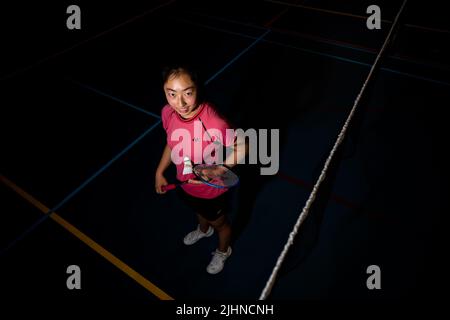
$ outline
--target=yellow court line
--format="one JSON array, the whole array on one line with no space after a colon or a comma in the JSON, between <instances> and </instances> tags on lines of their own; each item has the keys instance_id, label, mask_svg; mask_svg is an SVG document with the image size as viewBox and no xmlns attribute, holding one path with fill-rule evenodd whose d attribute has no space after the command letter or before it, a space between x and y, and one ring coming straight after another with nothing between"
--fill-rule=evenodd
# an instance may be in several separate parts
<instances>
[{"instance_id":1,"label":"yellow court line","mask_svg":"<svg viewBox=\"0 0 450 320\"><path fill-rule=\"evenodd\" d=\"M115 256L92 239L60 216L54 211L50 216L52 219L95 251L138 283L160 299L163 300L175 300L167 294L145 278L125 263ZM8 179L2 175L0 175L0 180L9 187L26 200L45 214L51 210Z\"/></svg>"}]
</instances>

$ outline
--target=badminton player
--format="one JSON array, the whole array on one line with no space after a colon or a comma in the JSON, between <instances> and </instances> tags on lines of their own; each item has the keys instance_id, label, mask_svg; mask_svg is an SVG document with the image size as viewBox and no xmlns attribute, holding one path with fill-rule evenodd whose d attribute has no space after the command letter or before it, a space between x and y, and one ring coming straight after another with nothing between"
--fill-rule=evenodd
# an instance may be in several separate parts
<instances>
[{"instance_id":1,"label":"badminton player","mask_svg":"<svg viewBox=\"0 0 450 320\"><path fill-rule=\"evenodd\" d=\"M219 114L213 105L203 100L200 87L196 73L185 66L167 67L163 72L163 87L167 103L162 110L162 123L167 135L165 147L155 175L155 189L158 194L165 194L164 186L169 185L163 174L171 163L175 163L177 171L176 177L181 183L177 191L183 202L196 212L198 223L197 228L185 236L183 242L187 245L191 245L203 238L212 236L217 231L219 242L218 247L213 253L212 259L206 269L208 273L213 274L219 273L223 269L226 259L233 253L230 245L231 229L227 216L227 210L229 203L228 188L216 188L206 184L196 178L192 171L192 166L212 159L204 159L204 150L212 143L229 148L233 151L223 162L227 167L231 167L238 163L237 155L245 156L245 143L239 144L234 134L229 134L226 129L232 129L225 118ZM189 133L190 141L182 141L184 148L177 148L180 144L180 139L173 139L173 133L178 129L185 129ZM173 162L175 156L184 160ZM211 156L219 156L212 151ZM201 135L197 129L201 127ZM176 155L171 154L176 149ZM204 139L205 135L209 139ZM214 134L218 132L222 134Z\"/></svg>"}]
</instances>

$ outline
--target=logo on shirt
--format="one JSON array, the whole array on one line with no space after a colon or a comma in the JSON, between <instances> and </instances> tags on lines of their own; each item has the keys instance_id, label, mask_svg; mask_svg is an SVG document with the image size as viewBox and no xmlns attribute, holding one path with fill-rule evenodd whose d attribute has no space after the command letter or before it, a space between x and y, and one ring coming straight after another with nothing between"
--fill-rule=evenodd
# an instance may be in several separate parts
<instances>
[{"instance_id":1,"label":"logo on shirt","mask_svg":"<svg viewBox=\"0 0 450 320\"><path fill-rule=\"evenodd\" d=\"M177 165L182 164L185 156L190 158L195 163L218 164L231 163L242 164L246 162L247 155L250 164L261 164L270 166L260 168L261 175L273 175L277 173L279 168L279 129L261 129L257 130L252 128L246 130L240 129L230 129L222 130L215 128L208 128L205 131L201 121L194 121L194 127L193 138L190 130L183 128L178 128L173 131L170 136L170 140L175 143L171 149L171 159ZM205 145L199 142L210 142Z\"/></svg>"}]
</instances>

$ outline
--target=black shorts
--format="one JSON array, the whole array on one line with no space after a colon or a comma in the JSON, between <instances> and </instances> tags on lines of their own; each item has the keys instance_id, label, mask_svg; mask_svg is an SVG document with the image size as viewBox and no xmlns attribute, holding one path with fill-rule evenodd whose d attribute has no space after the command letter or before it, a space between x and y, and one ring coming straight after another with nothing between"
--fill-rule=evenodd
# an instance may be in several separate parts
<instances>
[{"instance_id":1,"label":"black shorts","mask_svg":"<svg viewBox=\"0 0 450 320\"><path fill-rule=\"evenodd\" d=\"M197 213L201 215L204 218L209 221L215 221L226 213L228 209L229 201L228 196L229 192L227 191L215 198L211 199L207 199L195 197L187 193L181 188L177 188L177 192L180 197L184 203L191 208Z\"/></svg>"}]
</instances>

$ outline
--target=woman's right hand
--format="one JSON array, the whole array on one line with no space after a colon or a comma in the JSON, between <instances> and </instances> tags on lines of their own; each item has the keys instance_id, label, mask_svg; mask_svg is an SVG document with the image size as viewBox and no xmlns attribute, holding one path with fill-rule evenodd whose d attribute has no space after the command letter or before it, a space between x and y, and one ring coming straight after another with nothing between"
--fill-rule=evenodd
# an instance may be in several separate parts
<instances>
[{"instance_id":1,"label":"woman's right hand","mask_svg":"<svg viewBox=\"0 0 450 320\"><path fill-rule=\"evenodd\" d=\"M168 183L164 176L161 174L156 174L155 179L155 189L157 194L164 194L167 192L162 190L162 187L168 185Z\"/></svg>"}]
</instances>

